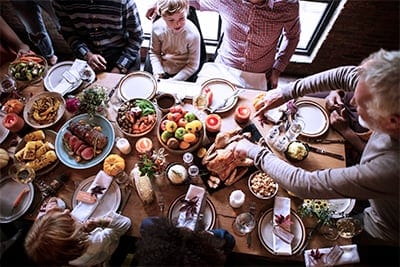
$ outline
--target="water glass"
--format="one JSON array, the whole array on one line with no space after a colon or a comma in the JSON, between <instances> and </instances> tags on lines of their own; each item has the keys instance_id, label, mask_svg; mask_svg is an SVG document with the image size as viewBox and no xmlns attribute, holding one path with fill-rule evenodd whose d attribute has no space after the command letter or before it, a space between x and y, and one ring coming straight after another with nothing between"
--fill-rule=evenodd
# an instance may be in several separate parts
<instances>
[{"instance_id":1,"label":"water glass","mask_svg":"<svg viewBox=\"0 0 400 267\"><path fill-rule=\"evenodd\" d=\"M357 235L362 232L363 229L361 221L355 218L351 217L340 218L336 223L336 225L338 232L339 236L340 236L344 238L351 238Z\"/></svg>"},{"instance_id":2,"label":"water glass","mask_svg":"<svg viewBox=\"0 0 400 267\"><path fill-rule=\"evenodd\" d=\"M19 183L26 184L32 182L36 176L34 169L30 167L26 166L26 164L16 163L9 167L8 173L12 179L13 179Z\"/></svg>"},{"instance_id":3,"label":"water glass","mask_svg":"<svg viewBox=\"0 0 400 267\"><path fill-rule=\"evenodd\" d=\"M305 126L305 125L304 121L300 119L295 119L297 120L293 120L287 132L286 133L286 137L287 137L289 141L294 141L300 135L303 130Z\"/></svg>"},{"instance_id":4,"label":"water glass","mask_svg":"<svg viewBox=\"0 0 400 267\"><path fill-rule=\"evenodd\" d=\"M233 230L236 234L241 236L245 235L249 233L254 229L256 225L256 221L253 215L249 212L244 212L246 213L242 213L237 216L232 226Z\"/></svg>"}]
</instances>

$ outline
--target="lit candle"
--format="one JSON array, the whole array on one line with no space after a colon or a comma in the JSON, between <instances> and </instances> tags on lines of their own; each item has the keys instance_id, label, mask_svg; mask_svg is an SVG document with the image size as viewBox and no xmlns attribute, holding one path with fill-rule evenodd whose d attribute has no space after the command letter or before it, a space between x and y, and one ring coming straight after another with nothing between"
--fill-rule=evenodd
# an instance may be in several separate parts
<instances>
[{"instance_id":1,"label":"lit candle","mask_svg":"<svg viewBox=\"0 0 400 267\"><path fill-rule=\"evenodd\" d=\"M15 113L9 113L5 115L2 122L5 128L9 129L10 131L14 133L18 132L23 128L25 123L23 119Z\"/></svg>"},{"instance_id":2,"label":"lit candle","mask_svg":"<svg viewBox=\"0 0 400 267\"><path fill-rule=\"evenodd\" d=\"M143 154L147 153L151 151L153 147L153 144L151 139L147 137L142 137L136 141L135 147L137 151L141 154Z\"/></svg>"},{"instance_id":3,"label":"lit candle","mask_svg":"<svg viewBox=\"0 0 400 267\"><path fill-rule=\"evenodd\" d=\"M235 190L230 193L229 201L230 205L234 208L240 208L244 203L245 199L245 195L243 191L239 190Z\"/></svg>"},{"instance_id":4,"label":"lit candle","mask_svg":"<svg viewBox=\"0 0 400 267\"><path fill-rule=\"evenodd\" d=\"M118 137L116 142L116 146L120 151L122 153L126 155L130 153L131 151L131 146L129 142L126 138L120 138Z\"/></svg>"},{"instance_id":5,"label":"lit candle","mask_svg":"<svg viewBox=\"0 0 400 267\"><path fill-rule=\"evenodd\" d=\"M239 124L246 123L248 122L251 114L251 111L249 107L245 105L241 105L236 108L234 116L235 119Z\"/></svg>"}]
</instances>

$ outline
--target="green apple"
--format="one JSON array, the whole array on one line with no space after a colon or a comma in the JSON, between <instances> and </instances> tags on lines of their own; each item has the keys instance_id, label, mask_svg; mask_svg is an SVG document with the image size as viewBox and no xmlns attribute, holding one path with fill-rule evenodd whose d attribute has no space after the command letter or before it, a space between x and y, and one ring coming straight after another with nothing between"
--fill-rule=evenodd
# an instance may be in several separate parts
<instances>
[{"instance_id":1,"label":"green apple","mask_svg":"<svg viewBox=\"0 0 400 267\"><path fill-rule=\"evenodd\" d=\"M161 136L161 140L165 143L167 143L168 139L173 136L173 133L169 132L165 130L165 131L162 132L160 138Z\"/></svg>"},{"instance_id":2,"label":"green apple","mask_svg":"<svg viewBox=\"0 0 400 267\"><path fill-rule=\"evenodd\" d=\"M196 115L192 112L189 112L184 115L186 116L184 116L187 121L190 122L196 119Z\"/></svg>"},{"instance_id":3,"label":"green apple","mask_svg":"<svg viewBox=\"0 0 400 267\"><path fill-rule=\"evenodd\" d=\"M183 136L187 133L186 129L182 127L178 127L175 132L175 135L174 135L176 139L181 140L183 140Z\"/></svg>"}]
</instances>

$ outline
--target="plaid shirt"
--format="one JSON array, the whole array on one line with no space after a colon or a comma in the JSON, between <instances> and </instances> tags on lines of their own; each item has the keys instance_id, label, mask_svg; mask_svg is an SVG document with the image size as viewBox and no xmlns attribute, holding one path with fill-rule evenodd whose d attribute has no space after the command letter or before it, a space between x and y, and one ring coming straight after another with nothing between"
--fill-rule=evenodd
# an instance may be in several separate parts
<instances>
[{"instance_id":1,"label":"plaid shirt","mask_svg":"<svg viewBox=\"0 0 400 267\"><path fill-rule=\"evenodd\" d=\"M89 51L100 54L108 60L112 59L116 60L115 64L120 64L128 69L139 55L139 52L143 38L143 32L137 8L134 0L53 0L53 5L61 25L61 31L65 39L75 53L79 58L83 58Z\"/></svg>"},{"instance_id":2,"label":"plaid shirt","mask_svg":"<svg viewBox=\"0 0 400 267\"><path fill-rule=\"evenodd\" d=\"M267 73L273 68L283 72L292 56L299 41L300 33L299 4L297 0L270 0L258 5L245 0L191 0L189 4L200 10L217 11L221 17L224 35L223 39L216 62L244 71L258 73ZM277 46L281 33L283 36L282 42L277 53Z\"/></svg>"}]
</instances>

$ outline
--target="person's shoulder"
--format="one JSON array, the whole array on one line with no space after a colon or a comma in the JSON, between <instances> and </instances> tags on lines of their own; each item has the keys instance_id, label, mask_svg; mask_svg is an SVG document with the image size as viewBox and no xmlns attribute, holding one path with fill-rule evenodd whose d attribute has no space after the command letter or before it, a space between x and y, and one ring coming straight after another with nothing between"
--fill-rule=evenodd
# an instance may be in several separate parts
<instances>
[{"instance_id":1,"label":"person's shoulder","mask_svg":"<svg viewBox=\"0 0 400 267\"><path fill-rule=\"evenodd\" d=\"M192 34L196 36L200 37L200 33L198 29L194 23L192 21L188 20L187 20L185 25L185 29L188 34Z\"/></svg>"}]
</instances>

